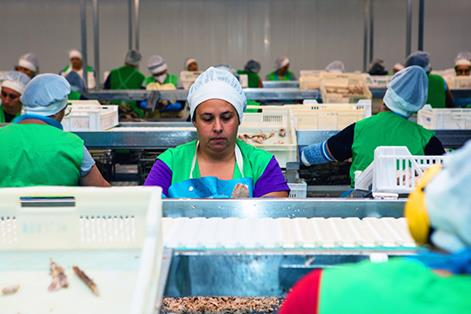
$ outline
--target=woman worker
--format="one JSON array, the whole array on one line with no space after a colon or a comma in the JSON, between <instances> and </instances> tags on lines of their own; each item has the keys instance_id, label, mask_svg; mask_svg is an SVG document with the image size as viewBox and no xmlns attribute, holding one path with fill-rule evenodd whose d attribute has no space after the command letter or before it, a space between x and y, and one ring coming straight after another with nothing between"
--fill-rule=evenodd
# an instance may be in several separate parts
<instances>
[{"instance_id":1,"label":"woman worker","mask_svg":"<svg viewBox=\"0 0 471 314\"><path fill-rule=\"evenodd\" d=\"M445 161L443 170L438 166L428 170L414 192L410 196L405 209L405 216L412 236L419 245L426 245L428 249L420 249L417 255L407 258L396 258L384 263L372 263L368 262L331 269L313 271L298 282L288 295L281 309L280 314L354 313L430 313L471 313L471 234L471 196L469 189L471 182L471 141L464 148L452 154Z\"/></svg>"},{"instance_id":2,"label":"woman worker","mask_svg":"<svg viewBox=\"0 0 471 314\"><path fill-rule=\"evenodd\" d=\"M243 91L237 79L227 70L211 67L200 75L190 89L188 99L192 121L197 131L197 140L170 149L159 155L151 170L144 185L156 185L162 187L164 195L175 198L218 198L241 197L287 197L289 189L278 164L275 158L267 152L256 148L238 139L237 134L246 104L246 99Z\"/></svg>"},{"instance_id":3,"label":"woman worker","mask_svg":"<svg viewBox=\"0 0 471 314\"><path fill-rule=\"evenodd\" d=\"M72 186L80 185L87 186L109 186L108 182L103 178L90 154L79 137L73 133L63 132L61 122L64 117L70 91L70 85L64 77L54 74L44 74L36 76L29 82L21 98L25 114L15 118L10 125L0 128L0 187L16 187L41 185Z\"/></svg>"},{"instance_id":4,"label":"woman worker","mask_svg":"<svg viewBox=\"0 0 471 314\"><path fill-rule=\"evenodd\" d=\"M310 145L303 149L301 155L301 160L305 166L327 163L333 161L343 161L352 157L350 172L352 188L354 184L354 172L365 170L374 158L374 150L379 146L406 146L413 155L441 155L445 153L441 142L435 137L433 132L425 129L421 126L407 119L423 107L427 98L428 80L425 72L420 66L410 66L395 74L386 91L380 113L352 124L324 142Z\"/></svg>"},{"instance_id":5,"label":"woman worker","mask_svg":"<svg viewBox=\"0 0 471 314\"><path fill-rule=\"evenodd\" d=\"M292 81L296 80L296 79L295 75L291 72L289 71L290 61L288 57L284 56L280 57L275 60L275 71L270 73L266 76L266 80L269 81Z\"/></svg>"}]
</instances>

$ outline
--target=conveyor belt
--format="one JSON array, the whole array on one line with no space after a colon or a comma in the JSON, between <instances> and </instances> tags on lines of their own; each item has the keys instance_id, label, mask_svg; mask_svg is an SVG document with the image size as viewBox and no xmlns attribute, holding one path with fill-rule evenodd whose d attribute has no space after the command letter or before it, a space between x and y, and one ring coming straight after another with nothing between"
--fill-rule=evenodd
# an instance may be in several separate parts
<instances>
[{"instance_id":1,"label":"conveyor belt","mask_svg":"<svg viewBox=\"0 0 471 314\"><path fill-rule=\"evenodd\" d=\"M250 218L163 218L163 225L164 242L167 247L186 250L221 250L260 249L317 249L321 248L332 249L346 248L351 249L357 248L366 249L414 249L415 245L407 230L407 226L404 218L366 218L362 219L351 217L349 218Z\"/></svg>"}]
</instances>

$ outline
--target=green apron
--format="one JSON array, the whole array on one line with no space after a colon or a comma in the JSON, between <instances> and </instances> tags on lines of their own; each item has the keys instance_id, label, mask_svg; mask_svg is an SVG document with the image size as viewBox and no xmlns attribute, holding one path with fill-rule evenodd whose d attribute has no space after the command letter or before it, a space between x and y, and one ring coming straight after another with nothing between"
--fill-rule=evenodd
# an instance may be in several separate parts
<instances>
[{"instance_id":1,"label":"green apron","mask_svg":"<svg viewBox=\"0 0 471 314\"><path fill-rule=\"evenodd\" d=\"M266 79L269 81L291 81L295 80L295 78L292 72L288 71L286 73L284 76L279 76L277 72L275 71L267 75Z\"/></svg>"},{"instance_id":2,"label":"green apron","mask_svg":"<svg viewBox=\"0 0 471 314\"><path fill-rule=\"evenodd\" d=\"M240 75L247 75L248 79L248 88L259 88L260 77L259 76L257 73L251 72L244 70L239 70L236 72Z\"/></svg>"},{"instance_id":3,"label":"green apron","mask_svg":"<svg viewBox=\"0 0 471 314\"><path fill-rule=\"evenodd\" d=\"M402 117L392 112L382 112L374 116L355 122L354 139L352 147L352 162L350 170L350 175L352 187L354 186L354 173L358 170L364 171L374 159L374 150L380 146L406 146L413 155L424 155L424 148L435 134L431 131L427 130L421 126Z\"/></svg>"},{"instance_id":4,"label":"green apron","mask_svg":"<svg viewBox=\"0 0 471 314\"><path fill-rule=\"evenodd\" d=\"M135 68L130 66L125 66L112 70L110 74L110 88L113 90L132 89L141 89L145 76ZM128 101L124 103L131 108L137 114L139 118L144 118L144 111L140 108L138 106L136 101ZM114 101L113 103L118 105L122 103L121 101Z\"/></svg>"},{"instance_id":5,"label":"green apron","mask_svg":"<svg viewBox=\"0 0 471 314\"><path fill-rule=\"evenodd\" d=\"M359 313L404 314L412 313L419 314L471 313L471 275L452 275L447 277L438 275L430 268L417 261L400 258L396 258L386 263L376 263L364 262L360 264L324 270L321 277L321 286L319 298L319 314L338 313L348 313L355 314ZM397 289L399 284L402 289Z\"/></svg>"},{"instance_id":6,"label":"green apron","mask_svg":"<svg viewBox=\"0 0 471 314\"><path fill-rule=\"evenodd\" d=\"M83 158L83 152L84 142L76 134L64 132L52 126L39 124L17 124L13 123L0 129L0 181L0 187L16 187L42 185L73 186L79 185L80 173L80 168Z\"/></svg>"},{"instance_id":7,"label":"green apron","mask_svg":"<svg viewBox=\"0 0 471 314\"><path fill-rule=\"evenodd\" d=\"M429 83L428 86L428 96L426 104L430 104L434 108L446 108L446 97L445 80L441 76L433 74L428 74Z\"/></svg>"},{"instance_id":8,"label":"green apron","mask_svg":"<svg viewBox=\"0 0 471 314\"><path fill-rule=\"evenodd\" d=\"M176 89L178 86L178 79L176 75L171 74L167 74L167 76L163 83L161 84L172 84ZM154 83L158 82L156 80L153 76L150 76L146 77L143 83L143 87L147 87L150 83Z\"/></svg>"}]
</instances>

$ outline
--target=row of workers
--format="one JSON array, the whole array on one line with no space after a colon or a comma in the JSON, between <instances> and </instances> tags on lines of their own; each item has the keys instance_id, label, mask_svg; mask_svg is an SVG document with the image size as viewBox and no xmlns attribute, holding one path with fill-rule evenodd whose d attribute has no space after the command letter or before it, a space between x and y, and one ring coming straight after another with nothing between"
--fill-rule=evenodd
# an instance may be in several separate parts
<instances>
[{"instance_id":1,"label":"row of workers","mask_svg":"<svg viewBox=\"0 0 471 314\"><path fill-rule=\"evenodd\" d=\"M194 197L233 196L227 192L207 190L202 194L190 180L204 178L222 187L219 181L238 180L249 188L247 196L287 195L288 188L276 160L271 154L253 147L237 139L238 129L246 107L246 98L238 80L228 70L211 67L200 75L190 89L188 98L191 120L196 127L198 140L168 150L159 156L146 180L145 185L158 185L162 187L165 195L171 197L189 196ZM0 147L7 152L0 157L7 160L0 162L2 173L12 173L0 179L0 186L45 184L54 185L72 185L80 183L80 174L86 174L93 163L81 140L75 134L58 132L61 127L56 115L61 118L65 109L70 86L64 78L57 75L48 74L37 76L27 84L21 99L26 114L14 118L13 125L0 129ZM426 72L419 66L410 66L395 74L385 95L380 113L352 124L324 142L311 144L302 150L299 158L306 166L352 158L350 173L352 188L354 184L355 172L364 170L373 160L375 148L379 146L406 146L413 155L441 155L445 153L441 143L432 132L409 120L410 115L421 109L426 102L429 84ZM40 165L45 165L39 169L51 174L55 173L49 167L56 168L57 163L54 157L70 164L71 173L60 176L36 176L29 174ZM56 126L39 129L47 130L45 135L20 125L29 123L34 113L34 121ZM49 131L60 137L73 139L75 145L57 146L55 142L50 140ZM170 187L180 183L189 184L186 195L174 192ZM56 147L46 150L53 155L37 153L45 151L42 146ZM24 179L14 173L18 169L24 174ZM38 158L24 158L34 153ZM19 169L16 164L27 163ZM202 188L208 184L197 184ZM13 132L8 137L6 132ZM16 153L24 150L23 154Z\"/></svg>"},{"instance_id":2,"label":"row of workers","mask_svg":"<svg viewBox=\"0 0 471 314\"><path fill-rule=\"evenodd\" d=\"M281 314L307 313L468 313L471 308L471 238L471 195L468 188L471 183L471 142L453 154L444 162L444 169L432 168L410 197L405 214L412 235L418 244L426 246L417 256L395 259L386 263L365 263L324 270L316 270L305 277L292 289L282 306ZM158 157L145 184L162 186L165 197L286 197L289 190L274 156L237 140L237 128L243 118L245 95L239 83L232 74L223 69L209 68L197 80L190 90L189 100L192 118L198 134L198 140L170 149ZM71 87L63 77L53 74L43 74L36 77L27 85L21 98L27 113L15 119L13 124L0 128L0 186L50 185L87 185L108 186L99 173L80 139L75 134L62 132L60 122L66 113L67 97ZM375 122L357 122L352 147L382 145L381 140L404 137L416 145L429 146L433 135L406 121L409 114L425 104L428 82L427 75L421 67L411 66L395 74L384 100L385 114L363 120ZM327 158L331 145L316 149L318 158ZM369 154L369 149L359 149L351 158L355 161L362 154ZM302 159L309 159L311 155L305 151ZM371 127L385 123L379 130Z\"/></svg>"}]
</instances>

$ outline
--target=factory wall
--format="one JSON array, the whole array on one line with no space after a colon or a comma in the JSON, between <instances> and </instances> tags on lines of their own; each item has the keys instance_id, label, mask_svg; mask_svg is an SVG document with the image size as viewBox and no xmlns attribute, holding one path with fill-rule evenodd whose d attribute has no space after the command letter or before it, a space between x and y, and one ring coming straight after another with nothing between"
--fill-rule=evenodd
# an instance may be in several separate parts
<instances>
[{"instance_id":1,"label":"factory wall","mask_svg":"<svg viewBox=\"0 0 471 314\"><path fill-rule=\"evenodd\" d=\"M197 58L203 68L216 63L227 63L237 68L243 67L246 60L253 57L261 62L263 74L272 71L273 61L277 56L286 55L291 58L293 70L323 68L331 61L338 59L344 61L347 70L361 70L363 54L363 0L145 0L141 0L140 45L144 58L141 69L144 73L146 61L151 54L160 54L166 58L171 72L178 72L182 69L184 59L189 56ZM80 15L79 0L0 0L0 25L2 42L0 46L0 70L10 70L20 55L28 51L35 52L39 57L42 72L59 72L67 63L67 51L71 48L80 48ZM470 36L471 22L468 15L471 10L471 0L427 0L426 5L425 36L425 48L432 54L432 65L436 70L451 67L457 52L461 50L471 50ZM406 0L374 0L375 24L375 56L383 58L389 68L395 63L404 61L406 28ZM128 45L127 0L100 0L100 30L101 70L105 71L122 64ZM93 65L91 5L88 14L89 46L89 62ZM414 1L413 50L417 47L417 1Z\"/></svg>"}]
</instances>

